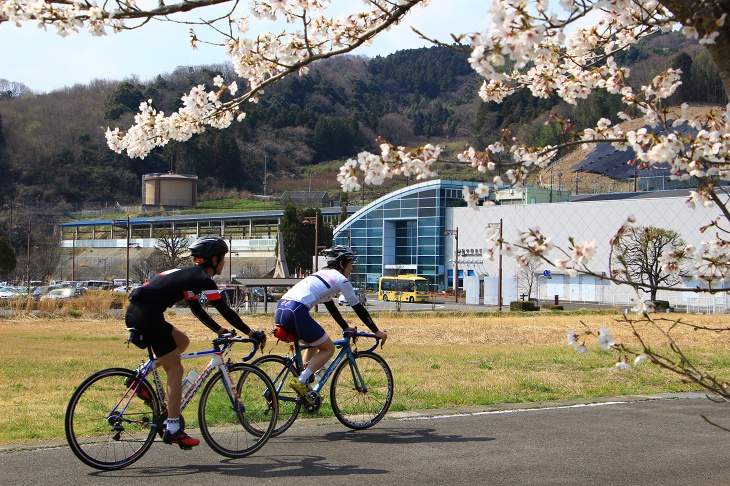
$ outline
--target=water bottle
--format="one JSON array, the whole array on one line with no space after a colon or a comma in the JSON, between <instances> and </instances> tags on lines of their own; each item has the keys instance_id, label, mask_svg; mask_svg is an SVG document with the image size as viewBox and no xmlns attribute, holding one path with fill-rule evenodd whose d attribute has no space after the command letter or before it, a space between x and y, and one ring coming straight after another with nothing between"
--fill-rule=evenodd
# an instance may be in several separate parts
<instances>
[{"instance_id":1,"label":"water bottle","mask_svg":"<svg viewBox=\"0 0 730 486\"><path fill-rule=\"evenodd\" d=\"M183 379L182 384L182 394L184 397L198 378L198 374L195 370L191 370L187 376Z\"/></svg>"},{"instance_id":2,"label":"water bottle","mask_svg":"<svg viewBox=\"0 0 730 486\"><path fill-rule=\"evenodd\" d=\"M322 368L321 368L315 373L317 381L320 382L329 368L332 362L330 359Z\"/></svg>"}]
</instances>

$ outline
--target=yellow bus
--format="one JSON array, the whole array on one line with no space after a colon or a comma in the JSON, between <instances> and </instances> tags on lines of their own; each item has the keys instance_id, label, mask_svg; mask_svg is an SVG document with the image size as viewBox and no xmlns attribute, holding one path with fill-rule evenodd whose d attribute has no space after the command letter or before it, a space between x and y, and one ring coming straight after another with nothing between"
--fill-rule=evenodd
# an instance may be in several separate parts
<instances>
[{"instance_id":1,"label":"yellow bus","mask_svg":"<svg viewBox=\"0 0 730 486\"><path fill-rule=\"evenodd\" d=\"M383 276L379 278L378 295L379 299L386 301L390 300L393 301L399 300L403 302L428 302L430 297L428 286L428 282L426 278L413 275L403 275L399 276Z\"/></svg>"}]
</instances>

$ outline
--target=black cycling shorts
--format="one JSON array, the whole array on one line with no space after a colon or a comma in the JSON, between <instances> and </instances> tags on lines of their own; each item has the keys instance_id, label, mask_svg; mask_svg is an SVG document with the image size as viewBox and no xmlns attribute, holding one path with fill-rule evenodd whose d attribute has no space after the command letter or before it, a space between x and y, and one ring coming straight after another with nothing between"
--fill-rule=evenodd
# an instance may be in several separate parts
<instances>
[{"instance_id":1,"label":"black cycling shorts","mask_svg":"<svg viewBox=\"0 0 730 486\"><path fill-rule=\"evenodd\" d=\"M126 327L133 327L139 329L144 336L146 340L151 346L156 357L162 357L176 349L177 345L172 334L173 326L164 319L164 314L156 310L153 310L130 302L125 317Z\"/></svg>"}]
</instances>

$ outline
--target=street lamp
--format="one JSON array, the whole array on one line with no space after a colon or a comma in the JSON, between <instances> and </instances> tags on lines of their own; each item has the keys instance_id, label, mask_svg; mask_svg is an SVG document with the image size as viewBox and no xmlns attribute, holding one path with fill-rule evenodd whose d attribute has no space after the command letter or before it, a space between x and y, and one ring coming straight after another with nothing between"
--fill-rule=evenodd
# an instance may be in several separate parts
<instances>
[{"instance_id":1,"label":"street lamp","mask_svg":"<svg viewBox=\"0 0 730 486\"><path fill-rule=\"evenodd\" d=\"M114 220L111 225L121 227L126 229L126 267L125 284L127 291L129 291L130 279L129 280L130 268L130 246L131 230L130 217L127 212L126 220Z\"/></svg>"},{"instance_id":2,"label":"street lamp","mask_svg":"<svg viewBox=\"0 0 730 486\"><path fill-rule=\"evenodd\" d=\"M77 231L74 231L73 235L72 246L72 265L71 280L75 282L75 259L76 247Z\"/></svg>"},{"instance_id":3,"label":"street lamp","mask_svg":"<svg viewBox=\"0 0 730 486\"><path fill-rule=\"evenodd\" d=\"M239 252L235 252L233 251L232 242L232 236L230 236L229 239L229 251L228 255L229 261L229 283L233 285L232 263L232 258L234 255L239 256Z\"/></svg>"},{"instance_id":4,"label":"street lamp","mask_svg":"<svg viewBox=\"0 0 730 486\"><path fill-rule=\"evenodd\" d=\"M232 236L230 236L229 239L229 250L228 254L229 262L229 284L233 284L232 267Z\"/></svg>"},{"instance_id":5,"label":"street lamp","mask_svg":"<svg viewBox=\"0 0 730 486\"><path fill-rule=\"evenodd\" d=\"M125 289L129 294L130 288L129 290L130 284L129 274L130 256L130 239L131 235L130 234L131 230L129 214L127 212L126 231L126 261L125 284Z\"/></svg>"},{"instance_id":6,"label":"street lamp","mask_svg":"<svg viewBox=\"0 0 730 486\"><path fill-rule=\"evenodd\" d=\"M26 281L27 287L28 295L29 299L31 295L30 274L30 262L31 240L31 222L29 219L28 223L27 236L27 250L26 273Z\"/></svg>"},{"instance_id":7,"label":"street lamp","mask_svg":"<svg viewBox=\"0 0 730 486\"><path fill-rule=\"evenodd\" d=\"M451 230L446 230L444 234L448 236L452 234L455 238L454 276L453 285L455 297L455 303L458 303L458 257L459 253L458 234L458 228Z\"/></svg>"},{"instance_id":8,"label":"street lamp","mask_svg":"<svg viewBox=\"0 0 730 486\"><path fill-rule=\"evenodd\" d=\"M501 312L503 303L502 302L502 290L503 272L502 259L503 229L503 221L501 218L498 223L489 223L486 227L490 228L498 225L499 229L499 248L500 246L498 265L498 311ZM563 173L559 173L560 177Z\"/></svg>"}]
</instances>

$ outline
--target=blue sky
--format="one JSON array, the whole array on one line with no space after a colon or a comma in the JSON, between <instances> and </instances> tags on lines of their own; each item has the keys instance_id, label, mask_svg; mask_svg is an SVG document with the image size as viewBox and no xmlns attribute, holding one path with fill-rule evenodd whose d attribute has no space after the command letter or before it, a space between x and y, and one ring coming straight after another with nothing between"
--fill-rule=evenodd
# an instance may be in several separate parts
<instances>
[{"instance_id":1,"label":"blue sky","mask_svg":"<svg viewBox=\"0 0 730 486\"><path fill-rule=\"evenodd\" d=\"M177 66L194 66L227 62L221 47L201 45L198 50L192 50L188 43L188 26L163 22L155 22L137 30L98 38L82 33L63 38L50 29L45 32L31 23L18 28L8 22L0 25L0 79L23 83L36 92L48 92L77 84L85 84L95 79L121 80L136 75L140 81L149 81L157 75L172 72ZM355 53L369 56L386 55L402 49L422 47L427 44L411 32L410 25L415 26L428 35L449 42L451 33L462 33L482 30L488 25L487 12L488 2L469 0L431 0L429 7L413 10L403 23L380 35L372 46L359 49ZM346 4L351 11L363 4L357 0L332 0L333 4ZM202 38L219 39L199 26L195 32Z\"/></svg>"}]
</instances>

